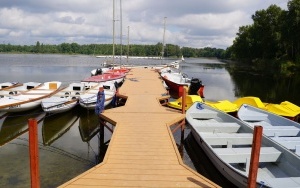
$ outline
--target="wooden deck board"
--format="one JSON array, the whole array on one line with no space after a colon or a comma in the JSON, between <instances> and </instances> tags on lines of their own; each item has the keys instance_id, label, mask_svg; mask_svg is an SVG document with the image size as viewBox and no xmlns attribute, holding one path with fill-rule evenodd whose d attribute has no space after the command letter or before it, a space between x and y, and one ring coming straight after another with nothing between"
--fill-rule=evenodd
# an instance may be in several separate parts
<instances>
[{"instance_id":1,"label":"wooden deck board","mask_svg":"<svg viewBox=\"0 0 300 188\"><path fill-rule=\"evenodd\" d=\"M163 86L158 74L150 69L137 68L131 70L127 76L124 84L120 89L119 93L124 96L128 97L125 106L107 110L100 116L104 119L116 125L108 148L103 162L60 186L63 187L74 188L83 187L180 187L220 187L188 167L184 165L178 150L169 126L184 120L185 116L177 112L161 106L159 100L159 98L165 95L166 91Z\"/></svg>"}]
</instances>

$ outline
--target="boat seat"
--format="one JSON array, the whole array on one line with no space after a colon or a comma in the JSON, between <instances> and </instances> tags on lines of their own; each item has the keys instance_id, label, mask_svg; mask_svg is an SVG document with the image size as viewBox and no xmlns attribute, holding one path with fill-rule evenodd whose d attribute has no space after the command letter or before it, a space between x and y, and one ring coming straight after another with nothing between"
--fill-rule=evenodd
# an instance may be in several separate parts
<instances>
[{"instance_id":1,"label":"boat seat","mask_svg":"<svg viewBox=\"0 0 300 188\"><path fill-rule=\"evenodd\" d=\"M268 136L270 137L273 136L297 136L299 133L300 129L294 126L274 126L270 127L263 127L263 133Z\"/></svg>"},{"instance_id":2,"label":"boat seat","mask_svg":"<svg viewBox=\"0 0 300 188\"><path fill-rule=\"evenodd\" d=\"M223 160L228 163L247 163L247 160L250 160L251 156L251 152L252 148L250 147L246 148L214 148L214 152ZM273 147L261 147L260 153L259 162L276 162L281 154L282 153Z\"/></svg>"},{"instance_id":3,"label":"boat seat","mask_svg":"<svg viewBox=\"0 0 300 188\"><path fill-rule=\"evenodd\" d=\"M242 118L243 121L251 121L249 122L254 121L262 121L266 120L268 116L267 114L263 114L259 113L259 114L257 113L255 113L251 115L248 115Z\"/></svg>"},{"instance_id":4,"label":"boat seat","mask_svg":"<svg viewBox=\"0 0 300 188\"><path fill-rule=\"evenodd\" d=\"M204 121L193 127L195 128L197 132L208 132L231 133L236 133L240 127L240 125L236 123L232 122L233 123L211 122L207 122L207 123Z\"/></svg>"},{"instance_id":5,"label":"boat seat","mask_svg":"<svg viewBox=\"0 0 300 188\"><path fill-rule=\"evenodd\" d=\"M300 137L272 137L273 140L279 143L285 147L291 150L296 150L298 145L300 148ZM299 147L299 151L300 153L300 149Z\"/></svg>"},{"instance_id":6,"label":"boat seat","mask_svg":"<svg viewBox=\"0 0 300 188\"><path fill-rule=\"evenodd\" d=\"M191 112L190 114L192 118L197 119L211 119L216 117L217 116L217 112L210 110L206 109L202 109L198 111L200 112L201 110L201 113L195 112L197 113L195 113Z\"/></svg>"},{"instance_id":7,"label":"boat seat","mask_svg":"<svg viewBox=\"0 0 300 188\"><path fill-rule=\"evenodd\" d=\"M253 135L252 133L200 133L200 136L210 145L227 145L228 148L228 145L252 145Z\"/></svg>"},{"instance_id":8,"label":"boat seat","mask_svg":"<svg viewBox=\"0 0 300 188\"><path fill-rule=\"evenodd\" d=\"M270 137L277 136L297 136L299 134L300 130L300 129L294 126L273 126L270 124L266 122L262 121L262 122L253 123L249 123L252 127L256 125L259 125L263 127L263 133L268 136Z\"/></svg>"},{"instance_id":9,"label":"boat seat","mask_svg":"<svg viewBox=\"0 0 300 188\"><path fill-rule=\"evenodd\" d=\"M300 177L283 177L279 178L277 177L275 178L270 178L268 179L268 183L270 186L271 187L299 187L300 185Z\"/></svg>"}]
</instances>

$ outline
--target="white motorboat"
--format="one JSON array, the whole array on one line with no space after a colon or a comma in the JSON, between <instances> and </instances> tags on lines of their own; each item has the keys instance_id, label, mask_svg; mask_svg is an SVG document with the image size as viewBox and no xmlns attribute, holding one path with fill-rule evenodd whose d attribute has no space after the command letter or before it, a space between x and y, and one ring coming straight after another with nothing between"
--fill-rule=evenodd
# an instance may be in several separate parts
<instances>
[{"instance_id":1,"label":"white motorboat","mask_svg":"<svg viewBox=\"0 0 300 188\"><path fill-rule=\"evenodd\" d=\"M238 187L247 187L248 183L248 177L250 166L250 162L253 139L253 129L246 123L232 116L211 107L203 103L196 102L186 111L186 118L191 127L192 133L200 147L202 148L217 169L229 180ZM256 187L300 187L300 157L286 148L264 135L263 134L260 152Z\"/></svg>"},{"instance_id":2,"label":"white motorboat","mask_svg":"<svg viewBox=\"0 0 300 188\"><path fill-rule=\"evenodd\" d=\"M181 71L176 71L176 69L172 68L167 68L163 70L163 71L160 75L163 80L170 90L175 91L179 98L180 97L183 95L183 91L184 87L188 87L187 88L190 86L191 81L186 74L179 72Z\"/></svg>"}]
</instances>

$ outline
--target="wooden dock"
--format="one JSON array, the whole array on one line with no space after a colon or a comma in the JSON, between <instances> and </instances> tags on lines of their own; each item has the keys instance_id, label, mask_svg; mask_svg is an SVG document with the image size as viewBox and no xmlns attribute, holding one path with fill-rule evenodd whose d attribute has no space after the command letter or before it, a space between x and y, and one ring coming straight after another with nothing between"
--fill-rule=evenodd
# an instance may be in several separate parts
<instances>
[{"instance_id":1,"label":"wooden dock","mask_svg":"<svg viewBox=\"0 0 300 188\"><path fill-rule=\"evenodd\" d=\"M120 94L128 97L125 106L107 110L101 115L101 119L109 122L115 125L113 134L103 162L60 186L61 187L75 188L94 187L220 187L199 174L184 164L179 153L171 131L169 126L173 125L184 120L185 115L161 106L159 100L166 92L158 73L151 69L139 68L135 68L129 72L123 85L120 89Z\"/></svg>"}]
</instances>

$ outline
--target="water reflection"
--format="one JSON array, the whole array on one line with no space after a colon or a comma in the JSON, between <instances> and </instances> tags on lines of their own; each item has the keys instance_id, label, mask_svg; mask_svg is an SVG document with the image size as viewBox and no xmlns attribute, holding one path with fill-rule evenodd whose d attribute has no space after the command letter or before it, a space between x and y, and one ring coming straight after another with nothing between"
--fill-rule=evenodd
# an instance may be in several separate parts
<instances>
[{"instance_id":1,"label":"water reflection","mask_svg":"<svg viewBox=\"0 0 300 188\"><path fill-rule=\"evenodd\" d=\"M270 103L279 103L286 100L291 102L299 106L300 104L300 100L299 96L300 92L299 88L300 82L300 75L295 73L293 74L285 74L273 72L265 71L267 72L257 72L253 71L250 67L240 66L236 64L230 64L225 68L230 74L234 82L235 88L235 96L237 97L250 96L254 96L259 97L262 101Z\"/></svg>"},{"instance_id":2,"label":"water reflection","mask_svg":"<svg viewBox=\"0 0 300 188\"><path fill-rule=\"evenodd\" d=\"M0 146L5 144L10 141L14 139L28 131L28 119L33 118L37 119L37 121L40 121L45 115L46 114L42 112L40 108L37 109L26 113L25 115L23 111L23 113L14 113L8 114L2 117L0 121L2 125L2 127L0 124Z\"/></svg>"},{"instance_id":3,"label":"water reflection","mask_svg":"<svg viewBox=\"0 0 300 188\"><path fill-rule=\"evenodd\" d=\"M182 64L181 70L186 73L187 73L190 78L199 78L205 86L204 91L204 95L206 100L213 101L224 100L226 99L232 101L236 99L235 92L234 83L229 73L226 69L226 65L224 64L208 64L204 62L202 63L192 63L186 62L188 63Z\"/></svg>"},{"instance_id":4,"label":"water reflection","mask_svg":"<svg viewBox=\"0 0 300 188\"><path fill-rule=\"evenodd\" d=\"M78 113L76 110L72 110L65 113L53 114L49 114L44 118L43 123L42 130L43 144L47 146L49 146L56 140L65 134L70 128L72 126L75 124L79 117Z\"/></svg>"},{"instance_id":5,"label":"water reflection","mask_svg":"<svg viewBox=\"0 0 300 188\"><path fill-rule=\"evenodd\" d=\"M92 115L90 115L90 112L86 111L82 113L81 112L79 123L79 129L81 138L83 142L88 142L100 131L99 120L97 116L92 113Z\"/></svg>"}]
</instances>

